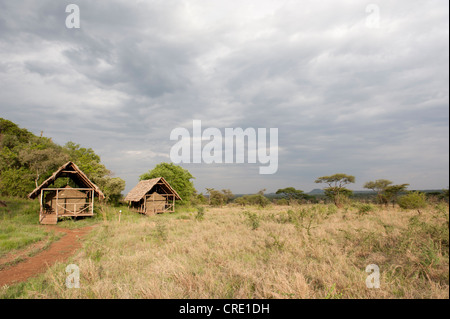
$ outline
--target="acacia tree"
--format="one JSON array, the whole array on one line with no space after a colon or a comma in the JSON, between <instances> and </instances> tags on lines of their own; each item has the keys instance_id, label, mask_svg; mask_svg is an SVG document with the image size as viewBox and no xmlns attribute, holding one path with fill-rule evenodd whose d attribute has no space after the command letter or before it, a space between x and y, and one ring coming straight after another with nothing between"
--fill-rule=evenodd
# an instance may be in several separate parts
<instances>
[{"instance_id":1,"label":"acacia tree","mask_svg":"<svg viewBox=\"0 0 450 319\"><path fill-rule=\"evenodd\" d=\"M399 194L406 191L409 184L401 184L397 185L391 185L386 187L384 191L386 196L387 204L390 200L392 202L392 206L394 207L396 202Z\"/></svg>"},{"instance_id":2,"label":"acacia tree","mask_svg":"<svg viewBox=\"0 0 450 319\"><path fill-rule=\"evenodd\" d=\"M280 195L285 199L289 201L289 203L290 205L292 201L299 200L303 199L308 197L309 196L302 191L303 190L298 190L293 187L286 187L288 188L278 189L276 192L277 195Z\"/></svg>"},{"instance_id":3,"label":"acacia tree","mask_svg":"<svg viewBox=\"0 0 450 319\"><path fill-rule=\"evenodd\" d=\"M378 179L378 180L366 182L363 187L367 189L371 189L377 193L377 199L380 204L388 204L388 201L385 194L385 191L388 186L392 184L392 181L385 179Z\"/></svg>"},{"instance_id":4,"label":"acacia tree","mask_svg":"<svg viewBox=\"0 0 450 319\"><path fill-rule=\"evenodd\" d=\"M221 191L216 190L213 188L206 188L208 195L208 201L209 205L216 206L220 206L224 205L228 203L234 198L234 194L232 193L230 189L224 189Z\"/></svg>"},{"instance_id":5,"label":"acacia tree","mask_svg":"<svg viewBox=\"0 0 450 319\"><path fill-rule=\"evenodd\" d=\"M216 190L213 188L206 188L208 195L208 199L209 205L214 206L220 206L224 205L227 201L227 197L226 194L218 190Z\"/></svg>"},{"instance_id":6,"label":"acacia tree","mask_svg":"<svg viewBox=\"0 0 450 319\"><path fill-rule=\"evenodd\" d=\"M343 199L351 195L352 191L346 188L345 186L351 183L355 183L355 176L340 173L329 176L322 176L315 180L315 183L324 183L328 185L324 190L326 195L333 199L334 203L337 207L342 207L342 203Z\"/></svg>"}]
</instances>

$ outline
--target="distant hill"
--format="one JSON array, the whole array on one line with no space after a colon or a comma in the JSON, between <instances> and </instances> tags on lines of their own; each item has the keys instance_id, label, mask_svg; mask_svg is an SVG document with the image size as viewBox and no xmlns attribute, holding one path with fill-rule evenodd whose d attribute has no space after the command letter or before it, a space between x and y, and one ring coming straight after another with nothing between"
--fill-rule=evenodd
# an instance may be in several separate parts
<instances>
[{"instance_id":1,"label":"distant hill","mask_svg":"<svg viewBox=\"0 0 450 319\"><path fill-rule=\"evenodd\" d=\"M325 194L324 190L320 189L314 189L307 194L312 195L323 195Z\"/></svg>"}]
</instances>

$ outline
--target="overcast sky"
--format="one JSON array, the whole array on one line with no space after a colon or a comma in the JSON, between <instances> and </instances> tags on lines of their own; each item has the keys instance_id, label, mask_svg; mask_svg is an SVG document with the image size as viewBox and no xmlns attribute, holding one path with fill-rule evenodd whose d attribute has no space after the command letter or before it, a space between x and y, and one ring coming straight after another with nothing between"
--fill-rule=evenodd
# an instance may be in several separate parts
<instances>
[{"instance_id":1,"label":"overcast sky","mask_svg":"<svg viewBox=\"0 0 450 319\"><path fill-rule=\"evenodd\" d=\"M169 139L172 129L183 126L192 132L192 120L201 120L204 128L279 128L279 168L275 175L259 175L259 164L181 164L196 177L194 183L199 192L204 192L206 187L229 188L235 193L252 193L264 188L269 192L289 186L308 191L322 186L313 183L318 176L347 172L357 178L351 189L361 189L365 182L386 177L396 183L410 183L410 189L432 189L449 188L449 2L445 0L429 1L338 1L226 0L92 1L0 1L0 115L37 134L41 132L63 146L69 140L93 148L108 168L126 181L126 194L138 181L139 176L161 162L170 162L169 152L175 142ZM65 8L72 2L80 8L80 28L67 29Z\"/></svg>"}]
</instances>

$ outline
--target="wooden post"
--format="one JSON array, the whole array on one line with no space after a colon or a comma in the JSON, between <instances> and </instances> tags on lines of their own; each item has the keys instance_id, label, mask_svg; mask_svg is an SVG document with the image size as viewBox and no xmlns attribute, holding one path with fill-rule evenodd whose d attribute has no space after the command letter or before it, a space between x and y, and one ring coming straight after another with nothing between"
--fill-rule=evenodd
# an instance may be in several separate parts
<instances>
[{"instance_id":1,"label":"wooden post","mask_svg":"<svg viewBox=\"0 0 450 319\"><path fill-rule=\"evenodd\" d=\"M58 208L59 204L58 201L59 195L59 191L57 188L56 193L56 217L58 217Z\"/></svg>"},{"instance_id":2,"label":"wooden post","mask_svg":"<svg viewBox=\"0 0 450 319\"><path fill-rule=\"evenodd\" d=\"M146 204L147 198L144 194L144 203L143 207L144 205L143 210L144 211L140 212L145 214L146 212Z\"/></svg>"},{"instance_id":3,"label":"wooden post","mask_svg":"<svg viewBox=\"0 0 450 319\"><path fill-rule=\"evenodd\" d=\"M94 189L92 189L92 193L91 197L92 195L91 202L91 213L93 216L94 212L94 198L95 194L94 193Z\"/></svg>"},{"instance_id":4,"label":"wooden post","mask_svg":"<svg viewBox=\"0 0 450 319\"><path fill-rule=\"evenodd\" d=\"M41 220L41 215L43 215L43 193L44 189L41 189L40 206L40 218Z\"/></svg>"}]
</instances>

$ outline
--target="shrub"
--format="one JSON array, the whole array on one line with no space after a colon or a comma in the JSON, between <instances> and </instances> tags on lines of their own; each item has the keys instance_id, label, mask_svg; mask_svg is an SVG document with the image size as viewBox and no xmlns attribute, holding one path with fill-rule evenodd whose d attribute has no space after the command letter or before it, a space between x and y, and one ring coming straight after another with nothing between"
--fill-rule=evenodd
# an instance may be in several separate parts
<instances>
[{"instance_id":1,"label":"shrub","mask_svg":"<svg viewBox=\"0 0 450 319\"><path fill-rule=\"evenodd\" d=\"M358 214L362 215L366 214L370 212L373 212L375 208L374 207L373 205L369 204L361 204L358 208Z\"/></svg>"},{"instance_id":2,"label":"shrub","mask_svg":"<svg viewBox=\"0 0 450 319\"><path fill-rule=\"evenodd\" d=\"M245 195L241 197L236 198L234 201L235 203L243 206L250 205L256 205L261 207L265 207L271 203L269 199L263 195L261 194L255 194L253 195Z\"/></svg>"},{"instance_id":3,"label":"shrub","mask_svg":"<svg viewBox=\"0 0 450 319\"><path fill-rule=\"evenodd\" d=\"M159 241L162 242L163 242L167 241L168 237L168 232L167 227L165 224L157 223L156 226L154 233L155 238Z\"/></svg>"},{"instance_id":4,"label":"shrub","mask_svg":"<svg viewBox=\"0 0 450 319\"><path fill-rule=\"evenodd\" d=\"M252 229L255 230L260 227L260 217L255 213L250 212L248 211L244 211L243 214L247 217L247 221Z\"/></svg>"},{"instance_id":5,"label":"shrub","mask_svg":"<svg viewBox=\"0 0 450 319\"><path fill-rule=\"evenodd\" d=\"M427 204L426 198L426 194L425 193L417 192L412 192L408 194L403 196L402 196L398 199L398 203L401 208L404 209L416 209L419 213L420 215L420 209L425 208Z\"/></svg>"},{"instance_id":6,"label":"shrub","mask_svg":"<svg viewBox=\"0 0 450 319\"><path fill-rule=\"evenodd\" d=\"M337 213L338 211L338 210L337 206L333 205L328 205L328 214L326 215L332 215Z\"/></svg>"},{"instance_id":7,"label":"shrub","mask_svg":"<svg viewBox=\"0 0 450 319\"><path fill-rule=\"evenodd\" d=\"M204 219L205 210L204 207L198 207L197 209L197 213L195 217L196 220L201 221Z\"/></svg>"},{"instance_id":8,"label":"shrub","mask_svg":"<svg viewBox=\"0 0 450 319\"><path fill-rule=\"evenodd\" d=\"M280 199L274 199L273 202L274 204L282 206L286 206L289 205L289 201L286 199L282 198Z\"/></svg>"}]
</instances>

